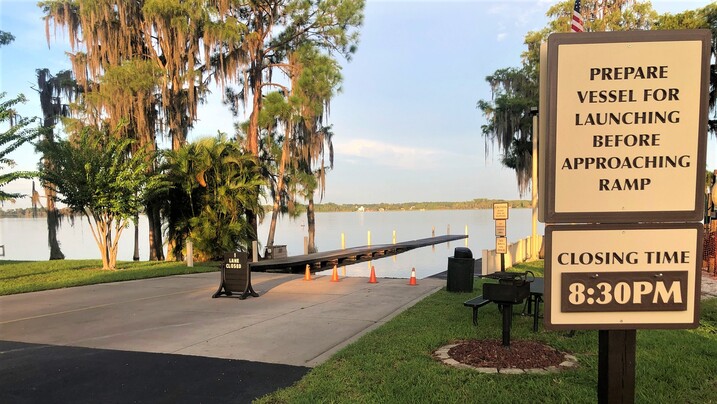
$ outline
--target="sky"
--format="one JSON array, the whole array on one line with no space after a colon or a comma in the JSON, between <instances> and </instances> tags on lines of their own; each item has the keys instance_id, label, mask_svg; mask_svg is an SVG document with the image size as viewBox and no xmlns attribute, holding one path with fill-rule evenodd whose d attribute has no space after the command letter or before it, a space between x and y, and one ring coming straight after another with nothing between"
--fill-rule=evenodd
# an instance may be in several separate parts
<instances>
[{"instance_id":1,"label":"sky","mask_svg":"<svg viewBox=\"0 0 717 404\"><path fill-rule=\"evenodd\" d=\"M367 0L358 50L350 61L342 61L344 79L341 92L332 100L329 119L334 131L335 166L327 176L327 188L322 202L365 204L434 201L465 201L477 198L516 199L520 197L514 172L501 165L499 152L491 143L485 144L480 128L486 121L476 106L477 100L489 100L492 92L484 78L502 67L519 67L525 33L545 27L548 21L545 12L558 1L536 0L469 1ZM11 32L17 39L9 45L0 47L0 92L7 92L6 99L23 92L30 100L20 111L23 116L40 116L39 98L32 88L37 68L49 68L52 73L71 67L64 51L70 50L65 33L59 30L48 48L41 11L34 0L1 0L0 5L0 30ZM200 107L199 118L188 140L214 135L219 131L233 134L234 117L221 102L221 90L216 87L207 104ZM655 11L673 13L705 6L709 1L657 1L652 2ZM19 165L15 169L35 169L39 158L29 145L11 155ZM717 169L717 141L712 137L708 143L708 169ZM7 191L29 193L31 184L19 181L4 187ZM29 206L26 198L6 208Z\"/></svg>"}]
</instances>

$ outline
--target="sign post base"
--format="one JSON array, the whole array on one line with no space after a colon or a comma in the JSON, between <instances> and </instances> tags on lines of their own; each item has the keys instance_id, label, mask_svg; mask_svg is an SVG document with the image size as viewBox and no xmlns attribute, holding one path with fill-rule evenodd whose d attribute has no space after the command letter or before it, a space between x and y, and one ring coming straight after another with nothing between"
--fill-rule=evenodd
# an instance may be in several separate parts
<instances>
[{"instance_id":1,"label":"sign post base","mask_svg":"<svg viewBox=\"0 0 717 404\"><path fill-rule=\"evenodd\" d=\"M598 403L602 404L613 403L620 403L625 404L634 403L635 389L635 365L636 343L636 330L599 330L599 337L598 396Z\"/></svg>"}]
</instances>

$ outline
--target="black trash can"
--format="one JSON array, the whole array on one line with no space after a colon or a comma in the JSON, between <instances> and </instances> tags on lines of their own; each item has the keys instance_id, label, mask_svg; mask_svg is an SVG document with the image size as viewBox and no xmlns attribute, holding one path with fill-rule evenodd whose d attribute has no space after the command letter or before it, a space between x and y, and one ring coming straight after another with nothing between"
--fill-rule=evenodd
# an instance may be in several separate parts
<instances>
[{"instance_id":1,"label":"black trash can","mask_svg":"<svg viewBox=\"0 0 717 404\"><path fill-rule=\"evenodd\" d=\"M452 292L473 292L474 270L475 261L473 257L471 250L465 247L456 247L454 251L454 256L448 258L447 277L447 291Z\"/></svg>"}]
</instances>

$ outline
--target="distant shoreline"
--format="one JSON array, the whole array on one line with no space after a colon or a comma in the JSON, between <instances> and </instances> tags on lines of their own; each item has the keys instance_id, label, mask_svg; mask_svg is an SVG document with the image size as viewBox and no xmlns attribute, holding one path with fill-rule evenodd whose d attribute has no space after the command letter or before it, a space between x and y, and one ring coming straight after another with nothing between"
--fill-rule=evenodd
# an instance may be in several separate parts
<instances>
[{"instance_id":1,"label":"distant shoreline","mask_svg":"<svg viewBox=\"0 0 717 404\"><path fill-rule=\"evenodd\" d=\"M525 200L515 200L485 199L481 198L470 201L452 202L416 202L394 203L342 204L328 203L315 205L316 212L341 212L364 211L405 211L438 210L461 210L484 209L492 209L493 204L499 202L507 202L511 208L531 208L531 201ZM306 206L301 206L303 212Z\"/></svg>"},{"instance_id":2,"label":"distant shoreline","mask_svg":"<svg viewBox=\"0 0 717 404\"><path fill-rule=\"evenodd\" d=\"M481 198L470 201L450 202L416 202L394 203L373 203L361 204L357 203L343 204L329 203L315 204L315 212L347 212L362 211L369 212L394 211L450 210L492 209L493 204L499 202L508 202L511 208L531 208L531 202L527 200L517 200L485 199ZM0 209L0 218L20 218L47 217L46 210L38 207L35 213L32 208L15 208L13 209ZM296 204L297 213L304 213L306 210L306 205L300 204ZM59 210L62 215L70 215L69 209L65 208ZM266 212L271 212L271 206L265 206Z\"/></svg>"}]
</instances>

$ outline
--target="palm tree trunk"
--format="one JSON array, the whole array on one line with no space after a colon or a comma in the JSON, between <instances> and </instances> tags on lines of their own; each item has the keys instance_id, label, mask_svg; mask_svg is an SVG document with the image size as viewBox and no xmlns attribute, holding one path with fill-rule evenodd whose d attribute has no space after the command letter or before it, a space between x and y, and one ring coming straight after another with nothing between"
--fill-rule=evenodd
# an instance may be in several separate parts
<instances>
[{"instance_id":1,"label":"palm tree trunk","mask_svg":"<svg viewBox=\"0 0 717 404\"><path fill-rule=\"evenodd\" d=\"M54 79L47 69L41 69L37 71L37 82L39 90L41 107L43 114L43 127L45 131L45 139L49 142L54 142L54 136L53 127L57 119L57 115L58 109L53 101L53 87ZM56 208L54 201L55 193L47 183L44 188L46 200L48 235L48 245L50 249L50 260L63 260L65 257L60 248L57 238L57 230L59 227L59 213ZM51 165L50 160L43 160L46 167Z\"/></svg>"},{"instance_id":2,"label":"palm tree trunk","mask_svg":"<svg viewBox=\"0 0 717 404\"><path fill-rule=\"evenodd\" d=\"M161 220L158 206L155 204L149 204L147 208L147 213L149 225L149 261L162 261L165 259L162 247Z\"/></svg>"},{"instance_id":3,"label":"palm tree trunk","mask_svg":"<svg viewBox=\"0 0 717 404\"><path fill-rule=\"evenodd\" d=\"M65 257L60 248L57 238L57 230L59 227L59 214L51 198L47 195L47 215L48 237L48 245L50 248L50 260L63 260ZM45 192L48 192L47 187Z\"/></svg>"},{"instance_id":4,"label":"palm tree trunk","mask_svg":"<svg viewBox=\"0 0 717 404\"><path fill-rule=\"evenodd\" d=\"M50 260L63 260L65 257L61 250L57 237L57 230L60 224L60 216L55 204L54 197L55 199L55 192L48 184L44 188L46 199L47 220L48 238L48 245L50 249ZM51 133L51 129L48 129L47 140L51 142L55 140ZM52 163L48 161L43 162L46 166Z\"/></svg>"}]
</instances>

